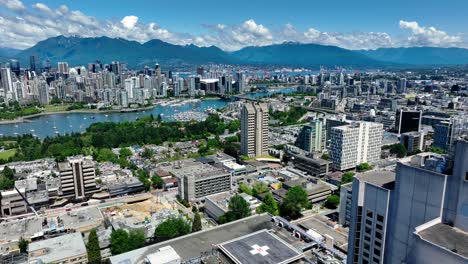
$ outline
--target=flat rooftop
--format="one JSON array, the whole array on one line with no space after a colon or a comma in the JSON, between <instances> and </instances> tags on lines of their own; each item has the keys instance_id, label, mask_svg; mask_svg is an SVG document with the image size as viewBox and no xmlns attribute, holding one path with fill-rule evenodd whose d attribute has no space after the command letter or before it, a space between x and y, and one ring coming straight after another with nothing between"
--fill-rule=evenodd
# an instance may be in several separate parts
<instances>
[{"instance_id":1,"label":"flat rooftop","mask_svg":"<svg viewBox=\"0 0 468 264\"><path fill-rule=\"evenodd\" d=\"M226 170L218 168L208 164L199 163L199 164L172 170L170 171L172 174L178 178L184 178L185 176L190 177L197 179L207 178L225 175L229 174Z\"/></svg>"},{"instance_id":2,"label":"flat rooftop","mask_svg":"<svg viewBox=\"0 0 468 264\"><path fill-rule=\"evenodd\" d=\"M36 257L32 257L29 259L39 260L43 263L50 263L58 261L67 258L87 254L87 251L82 237L80 232L69 234L35 242L29 244L28 251L31 252L43 249L47 249L47 254L40 256Z\"/></svg>"},{"instance_id":3,"label":"flat rooftop","mask_svg":"<svg viewBox=\"0 0 468 264\"><path fill-rule=\"evenodd\" d=\"M249 217L236 221L215 227L204 231L198 232L166 241L146 247L135 250L118 255L110 257L110 263L117 264L143 263L146 256L158 252L159 249L166 246L171 246L178 254L184 260L200 256L202 252L211 251L213 247L213 245L222 243L229 240L237 238L265 229L270 229L272 226L271 217L267 214L262 214Z\"/></svg>"},{"instance_id":4,"label":"flat rooftop","mask_svg":"<svg viewBox=\"0 0 468 264\"><path fill-rule=\"evenodd\" d=\"M373 170L375 171L370 171L361 173L357 173L355 177L362 181L376 185L381 187L388 188L389 185L395 181L395 172L391 171L381 170Z\"/></svg>"},{"instance_id":5,"label":"flat rooftop","mask_svg":"<svg viewBox=\"0 0 468 264\"><path fill-rule=\"evenodd\" d=\"M274 263L290 263L303 257L302 253L275 235L270 231L266 230L262 230L251 234L228 241L219 245L220 250L230 258L234 262L239 264Z\"/></svg>"},{"instance_id":6,"label":"flat rooftop","mask_svg":"<svg viewBox=\"0 0 468 264\"><path fill-rule=\"evenodd\" d=\"M438 223L417 233L422 237L422 239L453 252L464 257L464 258L468 258L468 233L463 231L459 229L442 223Z\"/></svg>"}]
</instances>

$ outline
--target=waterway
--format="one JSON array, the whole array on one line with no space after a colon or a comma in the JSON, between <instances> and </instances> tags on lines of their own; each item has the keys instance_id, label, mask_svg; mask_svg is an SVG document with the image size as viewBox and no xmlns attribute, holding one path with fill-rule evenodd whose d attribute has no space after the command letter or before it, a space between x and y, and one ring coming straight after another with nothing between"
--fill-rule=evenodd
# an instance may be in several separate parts
<instances>
[{"instance_id":1,"label":"waterway","mask_svg":"<svg viewBox=\"0 0 468 264\"><path fill-rule=\"evenodd\" d=\"M5 135L11 135L32 134L40 138L50 137L56 135L76 132L80 133L85 131L91 124L99 122L118 122L133 121L141 117L152 115L156 118L160 113L163 120L169 121L173 121L176 114L186 112L203 112L209 108L216 109L223 108L229 103L222 100L215 99L213 100L205 100L172 106L168 105L157 105L153 108L145 111L130 112L90 113L60 113L43 115L27 119L26 122L0 124L0 136ZM252 93L246 95L250 98L259 98L268 96L274 93L282 93L287 94L296 90L292 88L285 88L283 89L277 89L264 92Z\"/></svg>"}]
</instances>

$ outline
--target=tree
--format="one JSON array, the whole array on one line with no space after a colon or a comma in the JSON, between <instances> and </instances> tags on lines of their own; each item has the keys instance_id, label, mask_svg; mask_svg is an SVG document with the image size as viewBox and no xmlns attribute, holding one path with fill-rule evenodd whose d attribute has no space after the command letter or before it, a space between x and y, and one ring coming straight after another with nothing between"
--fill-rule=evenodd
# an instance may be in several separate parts
<instances>
[{"instance_id":1,"label":"tree","mask_svg":"<svg viewBox=\"0 0 468 264\"><path fill-rule=\"evenodd\" d=\"M124 253L130 250L130 245L128 244L129 240L129 235L126 230L121 229L117 229L111 233L111 237L110 246L111 252L113 255L117 255L123 253Z\"/></svg>"},{"instance_id":2,"label":"tree","mask_svg":"<svg viewBox=\"0 0 468 264\"><path fill-rule=\"evenodd\" d=\"M325 160L329 160L329 154L325 153L323 154L322 154L321 158Z\"/></svg>"},{"instance_id":3,"label":"tree","mask_svg":"<svg viewBox=\"0 0 468 264\"><path fill-rule=\"evenodd\" d=\"M128 148L122 148L119 150L119 154L120 158L124 158L125 159L132 155L132 151Z\"/></svg>"},{"instance_id":4,"label":"tree","mask_svg":"<svg viewBox=\"0 0 468 264\"><path fill-rule=\"evenodd\" d=\"M88 242L86 246L88 255L88 262L92 264L100 264L102 260L100 249L99 242L96 230L92 229L90 232L88 239Z\"/></svg>"},{"instance_id":5,"label":"tree","mask_svg":"<svg viewBox=\"0 0 468 264\"><path fill-rule=\"evenodd\" d=\"M117 162L117 156L113 153L111 149L107 148L103 148L99 149L96 159L97 161L102 162L110 161L111 162Z\"/></svg>"},{"instance_id":6,"label":"tree","mask_svg":"<svg viewBox=\"0 0 468 264\"><path fill-rule=\"evenodd\" d=\"M257 182L253 184L252 191L252 195L254 196L258 196L258 195L269 191L268 185L267 187L263 182Z\"/></svg>"},{"instance_id":7,"label":"tree","mask_svg":"<svg viewBox=\"0 0 468 264\"><path fill-rule=\"evenodd\" d=\"M158 176L156 175L151 178L151 179L153 187L158 189L162 189L164 185L164 181Z\"/></svg>"},{"instance_id":8,"label":"tree","mask_svg":"<svg viewBox=\"0 0 468 264\"><path fill-rule=\"evenodd\" d=\"M250 206L248 202L242 197L241 196L236 194L230 198L228 206L228 219L227 217L228 222L237 220L245 217L250 216L251 212Z\"/></svg>"},{"instance_id":9,"label":"tree","mask_svg":"<svg viewBox=\"0 0 468 264\"><path fill-rule=\"evenodd\" d=\"M250 187L246 185L246 184L242 182L240 183L239 184L239 191L247 194L252 195L253 193L252 189L248 188Z\"/></svg>"},{"instance_id":10,"label":"tree","mask_svg":"<svg viewBox=\"0 0 468 264\"><path fill-rule=\"evenodd\" d=\"M202 230L202 226L201 217L198 211L194 212L194 220L192 224L192 232L196 232Z\"/></svg>"},{"instance_id":11,"label":"tree","mask_svg":"<svg viewBox=\"0 0 468 264\"><path fill-rule=\"evenodd\" d=\"M327 199L325 203L325 207L329 208L330 209L336 209L339 204L340 200L339 196L335 195L331 195L327 197Z\"/></svg>"},{"instance_id":12,"label":"tree","mask_svg":"<svg viewBox=\"0 0 468 264\"><path fill-rule=\"evenodd\" d=\"M153 150L149 148L145 148L143 152L141 153L141 157L149 159L150 158L154 155L154 151Z\"/></svg>"},{"instance_id":13,"label":"tree","mask_svg":"<svg viewBox=\"0 0 468 264\"><path fill-rule=\"evenodd\" d=\"M128 240L128 244L131 250L143 247L145 244L146 238L145 233L143 229L137 229L135 230L131 230L129 233Z\"/></svg>"},{"instance_id":14,"label":"tree","mask_svg":"<svg viewBox=\"0 0 468 264\"><path fill-rule=\"evenodd\" d=\"M404 145L400 143L398 143L390 146L390 153L395 154L396 154L398 158L402 158L406 156L407 155L407 151Z\"/></svg>"},{"instance_id":15,"label":"tree","mask_svg":"<svg viewBox=\"0 0 468 264\"><path fill-rule=\"evenodd\" d=\"M21 253L27 253L28 249L29 241L24 239L25 238L21 237L18 244Z\"/></svg>"},{"instance_id":16,"label":"tree","mask_svg":"<svg viewBox=\"0 0 468 264\"><path fill-rule=\"evenodd\" d=\"M441 149L443 148L435 147L431 147L430 146L429 151L437 154L444 154L446 153L445 150Z\"/></svg>"},{"instance_id":17,"label":"tree","mask_svg":"<svg viewBox=\"0 0 468 264\"><path fill-rule=\"evenodd\" d=\"M191 227L188 221L184 218L180 216L178 217L171 217L157 226L155 232L155 237L157 241L163 241L190 233L191 229Z\"/></svg>"},{"instance_id":18,"label":"tree","mask_svg":"<svg viewBox=\"0 0 468 264\"><path fill-rule=\"evenodd\" d=\"M257 213L265 213L265 212L269 213L273 215L278 215L279 213L278 205L276 201L273 197L271 193L268 193L264 196L262 204L256 209Z\"/></svg>"},{"instance_id":19,"label":"tree","mask_svg":"<svg viewBox=\"0 0 468 264\"><path fill-rule=\"evenodd\" d=\"M5 166L2 172L3 176L10 179L14 179L14 177L15 171L9 167L7 166Z\"/></svg>"},{"instance_id":20,"label":"tree","mask_svg":"<svg viewBox=\"0 0 468 264\"><path fill-rule=\"evenodd\" d=\"M353 178L355 174L352 172L347 172L343 174L341 179L341 183L342 185L353 181Z\"/></svg>"},{"instance_id":21,"label":"tree","mask_svg":"<svg viewBox=\"0 0 468 264\"><path fill-rule=\"evenodd\" d=\"M364 172L369 170L372 169L371 165L370 165L367 163L363 163L359 164L356 168L358 172Z\"/></svg>"},{"instance_id":22,"label":"tree","mask_svg":"<svg viewBox=\"0 0 468 264\"><path fill-rule=\"evenodd\" d=\"M309 207L309 204L307 192L300 186L296 186L289 189L280 207L280 214L285 217L288 217L292 219L298 219L301 215L301 209L304 208Z\"/></svg>"}]
</instances>

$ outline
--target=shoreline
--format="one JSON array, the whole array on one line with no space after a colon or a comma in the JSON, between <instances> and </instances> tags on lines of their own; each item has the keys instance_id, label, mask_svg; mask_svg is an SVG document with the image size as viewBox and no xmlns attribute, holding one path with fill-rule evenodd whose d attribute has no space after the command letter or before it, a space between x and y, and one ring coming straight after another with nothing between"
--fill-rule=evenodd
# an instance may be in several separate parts
<instances>
[{"instance_id":1,"label":"shoreline","mask_svg":"<svg viewBox=\"0 0 468 264\"><path fill-rule=\"evenodd\" d=\"M98 114L115 113L138 112L150 110L161 104L157 103L150 106L144 107L133 108L117 109L102 110L94 109L78 109L66 111L47 112L43 112L35 114L24 116L9 120L0 120L0 125L9 124L14 124L28 122L32 121L28 119L30 119L46 115L59 114L79 113ZM206 98L198 98L202 101L218 100L221 98L213 97ZM168 99L170 100L174 98Z\"/></svg>"},{"instance_id":2,"label":"shoreline","mask_svg":"<svg viewBox=\"0 0 468 264\"><path fill-rule=\"evenodd\" d=\"M13 124L27 122L31 122L29 119L46 115L59 114L78 113L99 114L114 113L137 112L143 111L150 110L156 107L158 105L152 105L152 106L136 108L132 108L120 110L117 109L113 110L108 110L86 109L78 109L66 111L47 112L43 112L31 115L23 116L15 119L9 120L0 120L0 125L5 124Z\"/></svg>"}]
</instances>

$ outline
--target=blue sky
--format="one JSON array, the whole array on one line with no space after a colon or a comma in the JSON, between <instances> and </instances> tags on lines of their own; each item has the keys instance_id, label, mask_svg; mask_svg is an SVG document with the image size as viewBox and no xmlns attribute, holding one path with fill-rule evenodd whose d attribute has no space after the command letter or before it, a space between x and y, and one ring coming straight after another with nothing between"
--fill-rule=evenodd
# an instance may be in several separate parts
<instances>
[{"instance_id":1,"label":"blue sky","mask_svg":"<svg viewBox=\"0 0 468 264\"><path fill-rule=\"evenodd\" d=\"M0 46L23 48L30 46L40 40L59 34L67 35L76 34L89 37L104 35L112 37L120 37L144 42L152 38L158 38L176 44L216 45L227 50L233 50L252 45L267 45L289 40L302 42L335 45L351 49L372 49L380 47L413 46L467 47L466 35L468 26L468 1L464 0L427 1L415 0L371 1L367 0L341 1L278 1L238 0L234 1L192 0L151 1L145 0L120 1L94 0L0 0L0 32L6 32L7 37L0 41Z\"/></svg>"}]
</instances>

